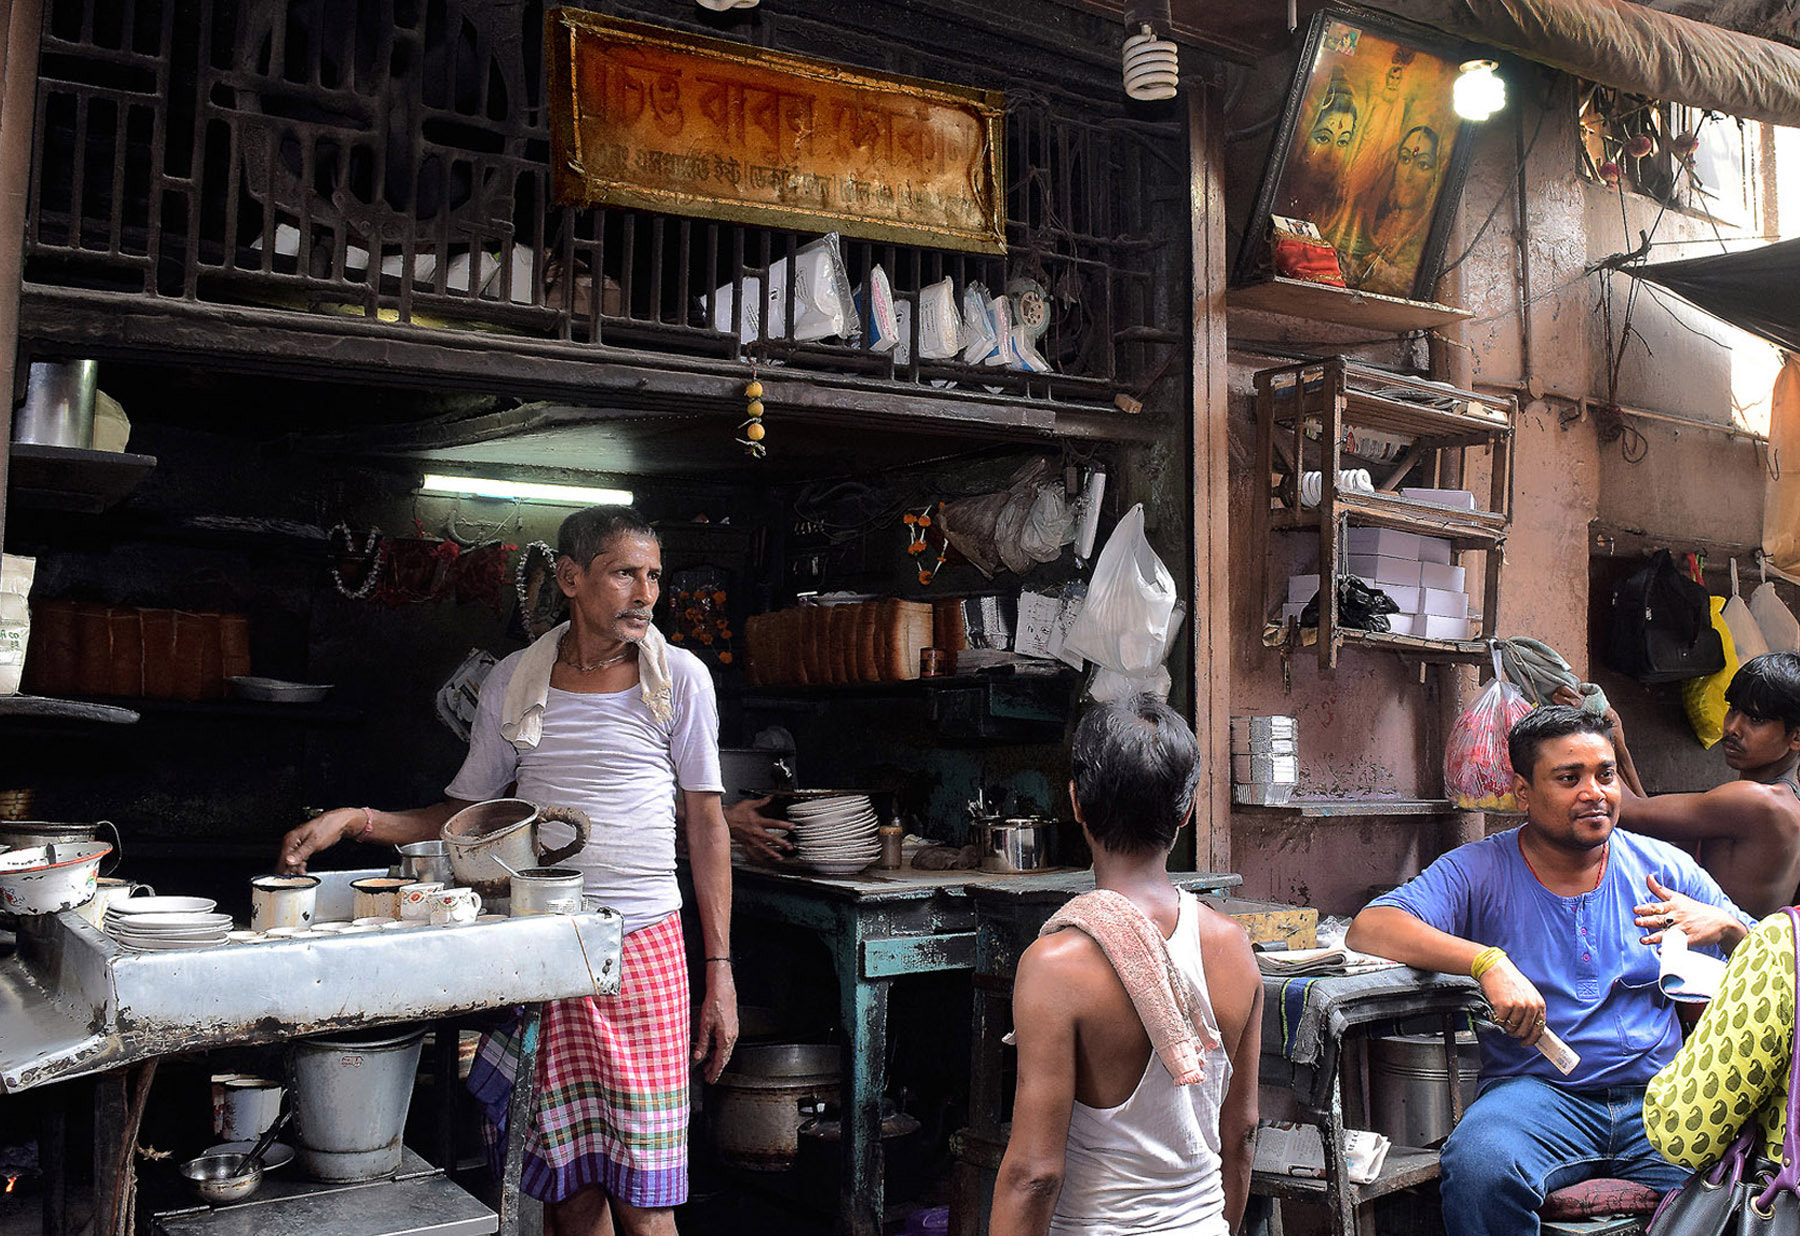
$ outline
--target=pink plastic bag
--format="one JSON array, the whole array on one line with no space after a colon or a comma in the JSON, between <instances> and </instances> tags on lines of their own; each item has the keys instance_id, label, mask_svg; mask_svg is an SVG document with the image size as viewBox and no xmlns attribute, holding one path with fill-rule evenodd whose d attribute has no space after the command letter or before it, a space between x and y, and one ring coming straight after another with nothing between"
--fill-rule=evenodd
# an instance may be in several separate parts
<instances>
[{"instance_id":1,"label":"pink plastic bag","mask_svg":"<svg viewBox=\"0 0 1800 1236\"><path fill-rule=\"evenodd\" d=\"M1514 773L1508 753L1507 737L1512 725L1532 709L1520 690L1504 678L1496 651L1494 659L1495 676L1473 705L1459 717L1447 740L1444 763L1445 796L1458 808L1470 810L1515 811L1519 809L1513 790Z\"/></svg>"}]
</instances>

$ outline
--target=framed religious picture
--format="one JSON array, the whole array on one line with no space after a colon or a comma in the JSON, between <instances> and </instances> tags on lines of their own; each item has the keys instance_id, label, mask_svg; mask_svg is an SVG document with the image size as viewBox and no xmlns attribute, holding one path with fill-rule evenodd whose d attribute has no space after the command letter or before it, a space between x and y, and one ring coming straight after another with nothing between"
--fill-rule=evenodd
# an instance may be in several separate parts
<instances>
[{"instance_id":1,"label":"framed religious picture","mask_svg":"<svg viewBox=\"0 0 1800 1236\"><path fill-rule=\"evenodd\" d=\"M1461 60L1456 41L1436 42L1370 14L1323 10L1311 22L1233 275L1236 282L1250 282L1271 272L1269 237L1271 215L1310 222L1335 250L1346 288L1432 301L1451 222L1459 199L1476 126L1456 115L1451 99Z\"/></svg>"}]
</instances>

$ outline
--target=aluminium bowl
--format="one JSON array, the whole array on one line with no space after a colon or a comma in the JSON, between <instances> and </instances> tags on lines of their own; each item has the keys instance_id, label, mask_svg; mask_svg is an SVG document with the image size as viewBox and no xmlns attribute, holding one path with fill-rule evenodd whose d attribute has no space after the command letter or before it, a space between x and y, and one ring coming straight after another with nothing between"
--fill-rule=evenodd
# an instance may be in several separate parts
<instances>
[{"instance_id":1,"label":"aluminium bowl","mask_svg":"<svg viewBox=\"0 0 1800 1236\"><path fill-rule=\"evenodd\" d=\"M244 1200L254 1194L262 1183L263 1174L260 1166L249 1162L247 1155L229 1153L204 1155L181 1164L178 1171L194 1194L202 1201L213 1206L227 1205Z\"/></svg>"}]
</instances>

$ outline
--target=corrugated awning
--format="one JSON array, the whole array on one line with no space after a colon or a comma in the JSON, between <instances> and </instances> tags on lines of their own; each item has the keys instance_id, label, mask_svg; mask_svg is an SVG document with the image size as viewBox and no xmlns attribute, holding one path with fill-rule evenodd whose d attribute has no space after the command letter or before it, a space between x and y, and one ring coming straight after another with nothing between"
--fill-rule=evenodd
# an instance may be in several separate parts
<instances>
[{"instance_id":1,"label":"corrugated awning","mask_svg":"<svg viewBox=\"0 0 1800 1236\"><path fill-rule=\"evenodd\" d=\"M1800 282L1800 240L1789 240L1735 252L1634 267L1622 266L1623 273L1664 286L1708 313L1787 350L1800 354L1800 304L1795 304L1794 289Z\"/></svg>"},{"instance_id":2,"label":"corrugated awning","mask_svg":"<svg viewBox=\"0 0 1800 1236\"><path fill-rule=\"evenodd\" d=\"M1730 116L1800 127L1800 49L1620 0L1370 0L1369 6L1477 43L1499 48L1601 84L1657 99L1715 110Z\"/></svg>"}]
</instances>

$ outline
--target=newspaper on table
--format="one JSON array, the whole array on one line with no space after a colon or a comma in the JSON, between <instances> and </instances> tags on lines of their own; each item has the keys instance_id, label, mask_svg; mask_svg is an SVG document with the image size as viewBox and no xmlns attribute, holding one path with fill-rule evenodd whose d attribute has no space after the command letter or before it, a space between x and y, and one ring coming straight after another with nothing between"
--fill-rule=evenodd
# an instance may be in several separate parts
<instances>
[{"instance_id":1,"label":"newspaper on table","mask_svg":"<svg viewBox=\"0 0 1800 1236\"><path fill-rule=\"evenodd\" d=\"M1282 1121L1259 1122L1253 1164L1254 1171L1317 1179L1325 1177L1325 1162L1320 1130L1314 1125ZM1370 1184L1379 1176L1391 1144L1390 1138L1368 1130L1346 1129L1344 1134L1346 1177L1356 1184Z\"/></svg>"},{"instance_id":2,"label":"newspaper on table","mask_svg":"<svg viewBox=\"0 0 1800 1236\"><path fill-rule=\"evenodd\" d=\"M1660 963L1658 986L1669 999L1691 1003L1704 1003L1715 995L1725 969L1725 963L1718 958L1691 950L1686 935L1678 927L1665 929L1659 952Z\"/></svg>"},{"instance_id":3,"label":"newspaper on table","mask_svg":"<svg viewBox=\"0 0 1800 1236\"><path fill-rule=\"evenodd\" d=\"M1256 958L1260 972L1265 975L1280 977L1318 977L1359 974L1394 966L1400 963L1338 946L1258 952Z\"/></svg>"}]
</instances>

